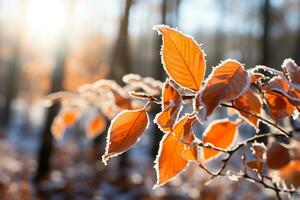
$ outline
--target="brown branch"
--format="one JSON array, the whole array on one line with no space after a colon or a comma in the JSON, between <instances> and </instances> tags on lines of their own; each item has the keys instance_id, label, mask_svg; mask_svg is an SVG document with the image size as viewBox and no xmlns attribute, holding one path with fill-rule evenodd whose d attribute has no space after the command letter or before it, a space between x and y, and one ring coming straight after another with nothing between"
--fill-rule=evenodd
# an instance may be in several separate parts
<instances>
[{"instance_id":1,"label":"brown branch","mask_svg":"<svg viewBox=\"0 0 300 200\"><path fill-rule=\"evenodd\" d=\"M239 111L247 114L258 119L263 122L270 126L271 126L276 129L282 133L287 137L291 137L293 135L289 132L284 130L282 127L278 126L278 124L271 121L259 115L257 115L249 111L241 109L233 105L231 105L223 103L219 106L230 108L232 108ZM142 95L136 98L142 98L146 99L149 101L159 104L161 104L161 101L157 98L151 95L143 94ZM187 100L195 98L195 95L193 94L189 95L182 95L182 99L185 100ZM130 93L133 94L134 94L134 92ZM143 97L141 96L143 95Z\"/></svg>"},{"instance_id":2,"label":"brown branch","mask_svg":"<svg viewBox=\"0 0 300 200\"><path fill-rule=\"evenodd\" d=\"M276 134L268 133L267 134L257 135L250 138L238 144L234 147L228 150L226 150L222 149L221 151L225 153L227 153L227 155L226 157L222 159L222 163L220 167L217 172L215 172L212 178L214 178L222 174L228 162L234 153L240 149L241 147L246 146L246 145L255 141L262 138L273 136L278 137L276 136L281 136L285 135L281 133ZM213 149L215 150L219 150L220 151L218 147L213 147L213 145L207 146L209 145L202 145L200 142L199 146L200 146Z\"/></svg>"},{"instance_id":3,"label":"brown branch","mask_svg":"<svg viewBox=\"0 0 300 200\"><path fill-rule=\"evenodd\" d=\"M223 103L224 104L219 104L223 107L233 108L234 109L247 114L252 116L253 117L254 117L262 121L276 129L282 133L287 137L291 137L292 136L290 132L286 131L276 123L274 123L271 121L260 116L246 110L241 109L236 107L237 106L225 104Z\"/></svg>"}]
</instances>

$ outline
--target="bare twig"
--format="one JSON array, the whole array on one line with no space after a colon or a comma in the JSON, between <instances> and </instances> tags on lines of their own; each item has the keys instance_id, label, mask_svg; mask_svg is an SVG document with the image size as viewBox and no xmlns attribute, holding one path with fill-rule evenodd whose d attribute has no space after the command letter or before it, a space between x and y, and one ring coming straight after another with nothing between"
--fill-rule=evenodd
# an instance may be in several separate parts
<instances>
[{"instance_id":1,"label":"bare twig","mask_svg":"<svg viewBox=\"0 0 300 200\"><path fill-rule=\"evenodd\" d=\"M274 123L271 121L262 117L259 115L257 115L249 111L238 108L237 107L233 105L225 104L224 103L220 105L223 107L225 107L232 108L239 111L247 114L260 120L276 129L282 133L287 137L291 137L292 136L290 132L286 131L276 123Z\"/></svg>"}]
</instances>

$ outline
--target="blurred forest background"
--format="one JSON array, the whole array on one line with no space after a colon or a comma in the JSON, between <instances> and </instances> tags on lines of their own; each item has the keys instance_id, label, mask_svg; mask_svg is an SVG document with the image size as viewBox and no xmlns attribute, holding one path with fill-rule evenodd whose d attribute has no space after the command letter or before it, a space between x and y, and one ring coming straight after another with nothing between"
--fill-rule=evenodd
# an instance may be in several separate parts
<instances>
[{"instance_id":1,"label":"blurred forest background","mask_svg":"<svg viewBox=\"0 0 300 200\"><path fill-rule=\"evenodd\" d=\"M173 181L170 185L153 191L152 187L155 177L152 165L157 147L150 142L160 137L157 128L152 127L138 146L114 161L105 169L99 158L104 150L105 133L92 141L85 138L80 130L80 123L73 127L62 141L53 141L50 131L51 122L58 111L58 104L49 108L44 106L41 99L47 94L61 90L76 91L80 85L107 78L113 79L122 84L122 76L130 72L162 80L166 78L161 63L159 53L162 38L151 28L157 24L167 24L193 36L201 44L206 54L208 72L222 60L229 58L237 59L248 67L260 64L275 68L279 68L284 59L291 57L300 65L300 0L251 0L247 1L233 0L111 0L107 1L95 0L0 0L0 150L0 199L177 199L220 199L257 199L252 196L255 190L258 199L268 199L273 197L260 188L250 183L240 184L223 180L206 187L202 186L208 178L202 174L195 176L200 169L186 171L184 176Z\"/></svg>"}]
</instances>

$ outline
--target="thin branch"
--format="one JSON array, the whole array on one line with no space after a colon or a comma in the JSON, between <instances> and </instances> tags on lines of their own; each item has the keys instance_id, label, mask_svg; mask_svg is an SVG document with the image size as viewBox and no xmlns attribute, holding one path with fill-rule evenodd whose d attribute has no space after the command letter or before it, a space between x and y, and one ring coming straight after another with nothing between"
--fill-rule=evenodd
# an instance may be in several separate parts
<instances>
[{"instance_id":1,"label":"thin branch","mask_svg":"<svg viewBox=\"0 0 300 200\"><path fill-rule=\"evenodd\" d=\"M246 110L241 109L236 107L237 106L226 104L225 105L224 103L220 105L223 107L225 107L232 108L241 112L245 113L262 121L276 129L282 133L287 137L291 137L292 136L290 132L286 131L276 123L274 123L271 121L260 116Z\"/></svg>"},{"instance_id":2,"label":"thin branch","mask_svg":"<svg viewBox=\"0 0 300 200\"><path fill-rule=\"evenodd\" d=\"M220 106L234 109L247 114L260 120L276 129L282 133L287 137L291 137L292 136L290 132L286 131L276 123L273 122L259 115L253 113L249 111L241 109L233 105L222 103ZM138 95L132 95L138 98L143 98L148 100L149 101L159 104L162 102L155 97L150 95L144 94L140 94ZM195 95L193 94L189 94L191 95L182 95L182 99L185 100L187 100L195 98ZM131 94L135 94L133 91Z\"/></svg>"},{"instance_id":3,"label":"thin branch","mask_svg":"<svg viewBox=\"0 0 300 200\"><path fill-rule=\"evenodd\" d=\"M228 150L226 150L222 149L221 151L225 153L227 153L226 157L222 159L222 162L220 168L214 174L212 178L214 178L222 174L224 170L225 169L228 162L234 153L240 149L242 147L259 139L268 137L273 136L281 136L285 135L281 133L276 134L270 133L266 133L268 134L257 135L250 138L238 144L234 147ZM210 149L218 150L218 147L212 147L212 145L202 145L200 142L199 146L203 146L207 148L212 148Z\"/></svg>"}]
</instances>

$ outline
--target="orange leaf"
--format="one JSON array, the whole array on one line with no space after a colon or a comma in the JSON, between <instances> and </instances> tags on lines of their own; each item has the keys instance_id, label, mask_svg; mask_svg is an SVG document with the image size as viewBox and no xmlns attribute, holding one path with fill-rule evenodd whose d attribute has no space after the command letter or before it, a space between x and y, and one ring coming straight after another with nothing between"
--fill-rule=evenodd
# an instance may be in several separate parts
<instances>
[{"instance_id":1,"label":"orange leaf","mask_svg":"<svg viewBox=\"0 0 300 200\"><path fill-rule=\"evenodd\" d=\"M116 105L122 110L129 109L133 108L131 106L131 99L127 97L125 97L116 92L116 90L111 90L115 98L115 101Z\"/></svg>"},{"instance_id":2,"label":"orange leaf","mask_svg":"<svg viewBox=\"0 0 300 200\"><path fill-rule=\"evenodd\" d=\"M208 126L207 128L203 134L204 135L203 140L204 143L209 143L217 147L221 148L226 149L231 146L231 145L234 141L236 134L237 136L238 127L240 122L235 122L231 121L228 119L225 119L221 120L217 120L210 124L209 128ZM215 156L220 153L219 151L207 148L203 148L203 155L206 160L211 158Z\"/></svg>"},{"instance_id":3,"label":"orange leaf","mask_svg":"<svg viewBox=\"0 0 300 200\"><path fill-rule=\"evenodd\" d=\"M112 121L109 128L107 138L106 151L102 158L105 165L109 158L116 156L126 151L137 142L142 134L146 128L148 124L148 115L145 110L145 108L142 109L129 111L128 110L123 111L116 116Z\"/></svg>"},{"instance_id":4,"label":"orange leaf","mask_svg":"<svg viewBox=\"0 0 300 200\"><path fill-rule=\"evenodd\" d=\"M180 174L184 169L189 162L185 159L183 157L184 150L187 148L186 142L189 143L193 141L194 137L192 133L192 126L196 118L197 117L190 117L187 115L182 118L174 125L172 133L164 135L160 143L159 151L155 161L156 165L155 166L157 177L157 181L154 187L155 188L159 187L164 184L168 182L176 176Z\"/></svg>"},{"instance_id":5,"label":"orange leaf","mask_svg":"<svg viewBox=\"0 0 300 200\"><path fill-rule=\"evenodd\" d=\"M237 98L249 88L250 84L250 79L247 72L242 65L238 61L232 60L227 60L223 62L213 70L206 83L205 88L202 92L201 97L201 101L205 107L206 113L206 117L210 115L218 105L222 102L233 100Z\"/></svg>"},{"instance_id":6,"label":"orange leaf","mask_svg":"<svg viewBox=\"0 0 300 200\"><path fill-rule=\"evenodd\" d=\"M54 138L57 139L57 140L62 138L66 127L63 119L61 116L56 116L53 121L51 127L51 132Z\"/></svg>"},{"instance_id":7,"label":"orange leaf","mask_svg":"<svg viewBox=\"0 0 300 200\"><path fill-rule=\"evenodd\" d=\"M95 117L89 122L87 127L86 128L87 137L90 139L94 138L101 134L105 130L106 126L106 120L103 115L100 115L100 114Z\"/></svg>"},{"instance_id":8,"label":"orange leaf","mask_svg":"<svg viewBox=\"0 0 300 200\"><path fill-rule=\"evenodd\" d=\"M237 108L248 111L252 112L254 114L259 115L261 114L262 106L262 102L259 97L259 96L254 93L253 90L249 89L244 93L237 99L233 101L233 103ZM240 111L239 113L252 125L256 128L258 127L258 119L244 112Z\"/></svg>"},{"instance_id":9,"label":"orange leaf","mask_svg":"<svg viewBox=\"0 0 300 200\"><path fill-rule=\"evenodd\" d=\"M75 109L67 109L63 111L60 114L62 118L65 125L68 126L72 126L77 120L79 116L79 114L77 110Z\"/></svg>"},{"instance_id":10,"label":"orange leaf","mask_svg":"<svg viewBox=\"0 0 300 200\"><path fill-rule=\"evenodd\" d=\"M291 161L291 157L289 152L288 149L279 143L274 141L268 147L266 153L266 161L267 165L270 169L274 169L276 170L280 169L284 167Z\"/></svg>"},{"instance_id":11,"label":"orange leaf","mask_svg":"<svg viewBox=\"0 0 300 200\"><path fill-rule=\"evenodd\" d=\"M169 80L167 79L162 94L163 92L162 100L163 98L162 111L163 112L158 113L154 121L158 124L159 128L164 132L169 132L174 124L178 117L178 115L181 109L182 100L181 96L177 90L173 87L171 85Z\"/></svg>"},{"instance_id":12,"label":"orange leaf","mask_svg":"<svg viewBox=\"0 0 300 200\"><path fill-rule=\"evenodd\" d=\"M182 153L183 158L187 160L188 161L194 161L198 163L199 162L198 157L198 146L196 145L192 146L190 146L185 149L187 150L184 150L183 155Z\"/></svg>"},{"instance_id":13,"label":"orange leaf","mask_svg":"<svg viewBox=\"0 0 300 200\"><path fill-rule=\"evenodd\" d=\"M275 77L274 77L267 83L262 86L263 91L264 90L267 90L276 91L276 92L281 94L286 97L291 104L295 106L299 106L300 104L300 96L297 91L296 89L291 89L287 81L278 76L277 76Z\"/></svg>"},{"instance_id":14,"label":"orange leaf","mask_svg":"<svg viewBox=\"0 0 300 200\"><path fill-rule=\"evenodd\" d=\"M299 187L300 185L300 160L293 160L290 162L284 167L279 170L278 173L279 177L285 181L286 183L291 184L295 187Z\"/></svg>"},{"instance_id":15,"label":"orange leaf","mask_svg":"<svg viewBox=\"0 0 300 200\"><path fill-rule=\"evenodd\" d=\"M297 65L294 60L290 59L285 59L283 63L282 67L284 71L286 76L287 76L289 80L296 89L300 90L300 66Z\"/></svg>"},{"instance_id":16,"label":"orange leaf","mask_svg":"<svg viewBox=\"0 0 300 200\"><path fill-rule=\"evenodd\" d=\"M198 91L200 89L205 73L206 64L205 62L204 53L200 47L197 43L193 38L182 33L174 29L167 26L162 25L158 25L153 28L163 35L163 44L161 52L163 64L164 67L169 76L177 83L183 87L187 88L194 91Z\"/></svg>"},{"instance_id":17,"label":"orange leaf","mask_svg":"<svg viewBox=\"0 0 300 200\"><path fill-rule=\"evenodd\" d=\"M286 97L278 93L271 91L266 91L264 94L264 99L265 99L267 103L269 108L269 112L270 116L273 120L278 121L281 119L288 117L293 114L294 110L294 108L290 103Z\"/></svg>"}]
</instances>

